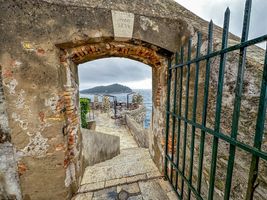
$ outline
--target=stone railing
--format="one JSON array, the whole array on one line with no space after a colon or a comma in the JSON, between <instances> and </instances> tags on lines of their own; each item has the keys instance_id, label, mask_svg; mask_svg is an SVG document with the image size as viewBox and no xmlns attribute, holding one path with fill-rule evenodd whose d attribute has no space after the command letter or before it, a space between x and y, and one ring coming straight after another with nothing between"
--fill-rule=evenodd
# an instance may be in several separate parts
<instances>
[{"instance_id":1,"label":"stone railing","mask_svg":"<svg viewBox=\"0 0 267 200\"><path fill-rule=\"evenodd\" d=\"M144 123L146 112L146 110L144 106L142 104L140 107L134 110L126 111L123 113L125 116L125 120L126 124L137 143L140 147L148 148L148 130L144 128Z\"/></svg>"},{"instance_id":2,"label":"stone railing","mask_svg":"<svg viewBox=\"0 0 267 200\"><path fill-rule=\"evenodd\" d=\"M103 162L116 156L120 153L120 139L118 136L110 135L99 132L93 131L95 130L82 129L83 145L83 154L84 162L85 166L91 166L98 163Z\"/></svg>"}]
</instances>

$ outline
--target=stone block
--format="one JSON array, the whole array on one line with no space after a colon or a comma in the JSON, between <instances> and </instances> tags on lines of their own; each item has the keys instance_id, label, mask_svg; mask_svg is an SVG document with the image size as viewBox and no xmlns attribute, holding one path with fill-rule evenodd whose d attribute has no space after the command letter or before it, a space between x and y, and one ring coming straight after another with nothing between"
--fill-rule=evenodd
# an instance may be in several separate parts
<instances>
[{"instance_id":1,"label":"stone block","mask_svg":"<svg viewBox=\"0 0 267 200\"><path fill-rule=\"evenodd\" d=\"M142 194L143 199L146 200L152 200L150 199L157 200L168 200L168 196L167 196L165 191L163 190L158 182L154 180L150 181L145 181L139 182L139 186Z\"/></svg>"},{"instance_id":2,"label":"stone block","mask_svg":"<svg viewBox=\"0 0 267 200\"><path fill-rule=\"evenodd\" d=\"M105 185L105 182L104 181L100 182L99 182L82 185L79 189L79 192L87 192L96 190L103 189Z\"/></svg>"},{"instance_id":3,"label":"stone block","mask_svg":"<svg viewBox=\"0 0 267 200\"><path fill-rule=\"evenodd\" d=\"M123 190L129 193L139 193L140 191L139 185L136 183L131 183L133 184L128 184L117 186L117 190L118 194L121 190Z\"/></svg>"},{"instance_id":4,"label":"stone block","mask_svg":"<svg viewBox=\"0 0 267 200\"><path fill-rule=\"evenodd\" d=\"M142 180L146 180L147 178L146 174L141 174L139 175L134 176L130 177L127 177L127 183L131 183L136 182Z\"/></svg>"},{"instance_id":5,"label":"stone block","mask_svg":"<svg viewBox=\"0 0 267 200\"><path fill-rule=\"evenodd\" d=\"M126 178L118 178L120 179L107 180L105 184L105 188L106 187L114 186L126 183Z\"/></svg>"}]
</instances>

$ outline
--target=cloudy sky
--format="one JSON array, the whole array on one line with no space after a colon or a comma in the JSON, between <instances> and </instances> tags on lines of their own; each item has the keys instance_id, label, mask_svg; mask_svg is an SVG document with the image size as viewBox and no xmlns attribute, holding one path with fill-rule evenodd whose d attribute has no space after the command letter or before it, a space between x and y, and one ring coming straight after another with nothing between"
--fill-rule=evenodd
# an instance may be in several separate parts
<instances>
[{"instance_id":1,"label":"cloudy sky","mask_svg":"<svg viewBox=\"0 0 267 200\"><path fill-rule=\"evenodd\" d=\"M106 85L115 83L119 83L130 87L133 89L150 89L152 86L151 68L148 66L139 62L123 58L109 58L105 59L101 59L79 65L80 90L100 85ZM223 23L224 12L228 5L231 11L230 33L231 32L239 36L241 35L243 14L245 0L174 0L209 22L213 18L214 23L221 26ZM249 38L254 38L263 35L267 33L267 0L253 0L251 19L250 33ZM260 47L265 47L265 44L261 44Z\"/></svg>"},{"instance_id":2,"label":"cloudy sky","mask_svg":"<svg viewBox=\"0 0 267 200\"><path fill-rule=\"evenodd\" d=\"M105 85L116 83L122 84L127 86L133 89L141 89L139 88L147 89L151 89L152 85L151 78L151 67L147 65L140 62L125 58L104 58L106 59L101 59L93 61L79 65L78 70L79 68L80 89L84 89L94 87L94 86Z\"/></svg>"}]
</instances>

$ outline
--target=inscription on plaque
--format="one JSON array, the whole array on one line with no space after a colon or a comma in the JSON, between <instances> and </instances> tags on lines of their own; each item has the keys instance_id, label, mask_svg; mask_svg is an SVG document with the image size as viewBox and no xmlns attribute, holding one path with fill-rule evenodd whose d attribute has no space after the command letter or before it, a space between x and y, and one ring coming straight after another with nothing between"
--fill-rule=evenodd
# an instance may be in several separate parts
<instances>
[{"instance_id":1,"label":"inscription on plaque","mask_svg":"<svg viewBox=\"0 0 267 200\"><path fill-rule=\"evenodd\" d=\"M132 38L133 32L134 19L134 15L133 13L129 13L125 12L117 11L112 10L112 17L114 32L114 37L121 38Z\"/></svg>"}]
</instances>

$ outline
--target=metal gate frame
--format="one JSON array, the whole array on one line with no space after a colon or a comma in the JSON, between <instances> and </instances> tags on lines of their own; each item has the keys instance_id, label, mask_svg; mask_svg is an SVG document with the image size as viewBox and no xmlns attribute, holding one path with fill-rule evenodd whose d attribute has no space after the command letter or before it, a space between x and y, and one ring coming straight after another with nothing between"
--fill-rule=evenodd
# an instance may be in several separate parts
<instances>
[{"instance_id":1,"label":"metal gate frame","mask_svg":"<svg viewBox=\"0 0 267 200\"><path fill-rule=\"evenodd\" d=\"M251 154L252 158L250 165L249 179L246 194L246 200L253 200L253 194L258 173L259 159L267 160L267 152L261 150L263 137L267 103L267 51L265 51L265 61L263 67L263 73L258 111L254 141L254 145L250 146L237 140L242 91L245 67L246 53L247 47L262 42L267 41L267 34L249 41L248 38L252 0L246 0L243 23L243 27L241 39L241 43L228 48L228 36L229 30L230 12L229 8L225 11L221 50L217 51L212 51L213 43L213 22L209 22L208 45L207 54L202 56L200 53L200 49L202 42L200 32L198 35L196 58L191 59L192 41L190 38L188 45L188 50L187 61L184 63L184 46L175 57L175 65L172 65L172 61L169 57L168 64L168 71L166 115L165 169L165 176L169 181L176 192L179 199L184 199L184 183L186 183L188 190L188 199L191 199L191 192L193 192L195 198L200 200L204 199L201 195L201 183L203 167L203 160L205 137L207 133L213 136L212 155L210 173L208 199L213 200L218 148L219 140L223 140L230 145L229 157L227 167L227 173L224 192L224 200L230 199L231 188L236 149L237 148ZM224 74L226 63L226 59L227 53L231 52L240 50L238 68L238 72L236 81L235 96L232 121L231 137L221 132L220 128ZM207 128L206 124L210 76L211 59L220 55L219 73L218 78L215 121L214 129ZM202 107L202 124L196 122L196 115L198 92L199 66L200 61L206 61L206 70L204 92L204 99ZM186 178L185 169L186 147L184 146L182 150L183 154L179 156L180 148L181 122L184 122L184 139L183 144L186 144L187 132L187 127L192 126L190 153L189 176ZM201 130L199 157L198 164L197 189L193 186L192 181L194 156L195 136L196 128ZM188 119L188 105L190 70L192 63L195 67L195 74L193 105L192 120ZM182 95L179 95L178 101L179 103L178 112L176 112L177 90L177 86L182 92L183 82L183 68L187 68L186 79L185 110L185 115L181 116L181 109ZM173 113L171 110L171 84L174 73ZM178 188L178 178L182 179L182 185L180 191ZM181 156L183 158L182 169L179 168L179 160ZM174 135L177 134L176 149L176 154L174 150L175 146ZM180 82L178 83L177 71L180 70ZM174 122L170 128L170 116ZM176 121L178 122L177 132L175 131ZM171 169L169 174L168 169L169 164Z\"/></svg>"}]
</instances>

